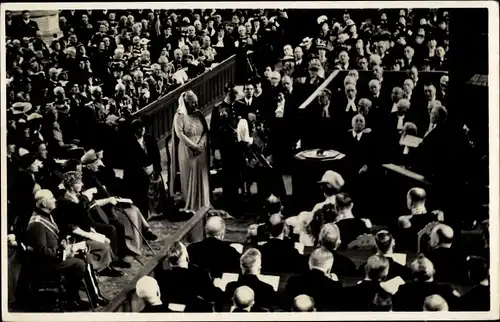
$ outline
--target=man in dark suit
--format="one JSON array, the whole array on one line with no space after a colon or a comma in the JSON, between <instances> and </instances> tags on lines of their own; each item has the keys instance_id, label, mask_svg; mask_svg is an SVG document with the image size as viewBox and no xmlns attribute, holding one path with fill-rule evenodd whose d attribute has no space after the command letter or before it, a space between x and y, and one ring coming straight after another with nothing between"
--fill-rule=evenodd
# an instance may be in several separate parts
<instances>
[{"instance_id":1,"label":"man in dark suit","mask_svg":"<svg viewBox=\"0 0 500 322\"><path fill-rule=\"evenodd\" d=\"M373 136L370 129L365 127L365 120L363 116L359 114L352 117L351 124L352 128L344 134L344 138L341 143L340 151L346 155L346 163L351 179L355 179L358 175L367 172L370 166L374 164L376 160L373 148Z\"/></svg>"},{"instance_id":2,"label":"man in dark suit","mask_svg":"<svg viewBox=\"0 0 500 322\"><path fill-rule=\"evenodd\" d=\"M468 269L470 280L474 286L470 291L462 295L459 299L458 308L463 311L490 311L490 301L491 293L489 279L489 266L485 260L481 257L470 257L467 262Z\"/></svg>"},{"instance_id":3,"label":"man in dark suit","mask_svg":"<svg viewBox=\"0 0 500 322\"><path fill-rule=\"evenodd\" d=\"M365 279L357 284L346 288L346 309L350 311L369 311L369 310L376 295L385 291L380 284L386 278L389 271L389 261L386 257L379 255L373 255L368 260L365 266Z\"/></svg>"},{"instance_id":4,"label":"man in dark suit","mask_svg":"<svg viewBox=\"0 0 500 322\"><path fill-rule=\"evenodd\" d=\"M328 223L323 226L320 231L319 238L318 236L320 246L330 251L333 255L334 259L333 264L330 271L334 273L338 276L343 277L349 277L356 276L356 264L349 258L337 252L337 248L341 245L342 242L340 238L340 231L337 225L332 223Z\"/></svg>"},{"instance_id":5,"label":"man in dark suit","mask_svg":"<svg viewBox=\"0 0 500 322\"><path fill-rule=\"evenodd\" d=\"M202 241L191 244L188 247L188 251L191 262L196 265L209 271L212 278L220 278L223 272L235 271L238 270L240 254L232 247L223 241L226 229L224 219L218 216L208 218L205 229L206 238Z\"/></svg>"},{"instance_id":6,"label":"man in dark suit","mask_svg":"<svg viewBox=\"0 0 500 322\"><path fill-rule=\"evenodd\" d=\"M345 249L349 244L360 236L369 232L372 223L367 219L354 217L352 210L354 206L354 202L349 194L340 192L342 193L337 194L335 198L335 209L336 213L335 222L339 229L342 242L341 246Z\"/></svg>"},{"instance_id":7,"label":"man in dark suit","mask_svg":"<svg viewBox=\"0 0 500 322\"><path fill-rule=\"evenodd\" d=\"M132 135L126 149L124 159L126 160L125 165L123 178L128 188L128 196L132 199L147 220L149 217L149 198L148 193L152 177L159 178L162 170L160 154L156 140L153 137L146 133L144 124L139 120L134 120L131 124Z\"/></svg>"},{"instance_id":8,"label":"man in dark suit","mask_svg":"<svg viewBox=\"0 0 500 322\"><path fill-rule=\"evenodd\" d=\"M377 249L377 255L386 257L389 262L389 271L386 279L389 280L398 276L405 280L409 280L412 276L411 270L407 267L402 265L395 261L392 257L393 251L395 245L395 241L390 232L384 230L380 230L375 236L375 241ZM361 273L365 273L366 262L360 266L358 270Z\"/></svg>"},{"instance_id":9,"label":"man in dark suit","mask_svg":"<svg viewBox=\"0 0 500 322\"><path fill-rule=\"evenodd\" d=\"M342 310L341 300L342 298L342 285L335 274L331 274L331 269L334 259L332 253L324 248L318 248L311 253L309 260L309 271L301 275L290 277L286 285L284 297L285 302L283 304L286 311L290 310L296 296L304 294L313 297L318 311L335 311Z\"/></svg>"},{"instance_id":10,"label":"man in dark suit","mask_svg":"<svg viewBox=\"0 0 500 322\"><path fill-rule=\"evenodd\" d=\"M34 21L30 20L30 11L28 10L23 10L22 13L22 18L19 22L17 30L18 38L22 38L26 37L30 38L35 37L36 33L39 29L38 24Z\"/></svg>"},{"instance_id":11,"label":"man in dark suit","mask_svg":"<svg viewBox=\"0 0 500 322\"><path fill-rule=\"evenodd\" d=\"M344 89L345 95L337 108L336 115L334 116L337 120L336 121L337 126L340 133L347 131L350 127L352 118L358 113L357 107L358 105L357 90L355 84L347 83Z\"/></svg>"},{"instance_id":12,"label":"man in dark suit","mask_svg":"<svg viewBox=\"0 0 500 322\"><path fill-rule=\"evenodd\" d=\"M244 87L244 98L239 100L235 101L234 106L235 113L238 118L248 119L250 113L254 114L259 117L259 107L254 104L254 97L253 97L255 89L253 83L247 82Z\"/></svg>"},{"instance_id":13,"label":"man in dark suit","mask_svg":"<svg viewBox=\"0 0 500 322\"><path fill-rule=\"evenodd\" d=\"M452 228L444 224L438 224L431 230L429 243L430 251L426 253L426 257L434 264L435 270L434 278L440 282L464 282L467 280L466 261L465 255L458 249L452 245L454 233Z\"/></svg>"},{"instance_id":14,"label":"man in dark suit","mask_svg":"<svg viewBox=\"0 0 500 322\"><path fill-rule=\"evenodd\" d=\"M161 295L160 288L157 281L153 277L149 276L144 276L138 280L136 284L135 291L138 297L144 301L145 305L144 309L139 313L152 313L173 312L168 307L168 305L163 303L161 299Z\"/></svg>"},{"instance_id":15,"label":"man in dark suit","mask_svg":"<svg viewBox=\"0 0 500 322\"><path fill-rule=\"evenodd\" d=\"M423 255L419 255L411 265L414 281L412 281L400 286L394 297L394 311L422 311L424 302L426 297L435 294L439 295L445 299L452 311L454 308L461 309L455 305L459 294L450 285L444 284L440 284L434 281L433 277L435 272L433 263Z\"/></svg>"},{"instance_id":16,"label":"man in dark suit","mask_svg":"<svg viewBox=\"0 0 500 322\"><path fill-rule=\"evenodd\" d=\"M224 204L225 210L231 213L237 210L238 193L238 189L242 184L239 179L240 173L240 155L238 152L238 145L236 131L238 120L234 107L234 103L237 97L238 92L234 84L228 83L225 87L226 96L222 102L214 107L211 117L210 132L210 142L213 154L214 166L220 166L222 169L222 181Z\"/></svg>"},{"instance_id":17,"label":"man in dark suit","mask_svg":"<svg viewBox=\"0 0 500 322\"><path fill-rule=\"evenodd\" d=\"M221 291L215 287L210 277L209 272L193 265L189 265L189 259L186 247L180 242L176 242L168 249L166 259L170 269L164 271L161 266L155 274L161 289L161 298L163 302L168 304L172 303L177 304L186 305L186 311L207 312L213 312L212 303L218 303L221 298Z\"/></svg>"},{"instance_id":18,"label":"man in dark suit","mask_svg":"<svg viewBox=\"0 0 500 322\"><path fill-rule=\"evenodd\" d=\"M301 273L305 267L305 262L304 257L299 254L292 241L284 238L285 230L285 221L283 216L280 213L271 215L267 224L267 229L271 238L263 245L259 249L262 254L262 270L265 272L279 273L286 272L290 272Z\"/></svg>"},{"instance_id":19,"label":"man in dark suit","mask_svg":"<svg viewBox=\"0 0 500 322\"><path fill-rule=\"evenodd\" d=\"M226 294L229 299L235 294L236 289L242 286L247 286L253 290L255 294L255 306L271 310L276 301L275 297L276 295L272 286L260 280L258 276L260 274L262 257L260 251L254 248L250 248L242 255L240 260L241 274L237 281L228 283L226 287Z\"/></svg>"},{"instance_id":20,"label":"man in dark suit","mask_svg":"<svg viewBox=\"0 0 500 322\"><path fill-rule=\"evenodd\" d=\"M36 280L48 274L55 272L62 274L66 279L67 283L66 287L67 291L68 299L75 308L84 306L79 295L79 290L80 284L85 275L86 267L85 261L79 258L74 257L78 249L70 247L66 247L61 243L61 239L59 235L59 229L52 217L51 213L56 207L56 201L50 190L40 190L35 194L36 207L27 227L26 236L26 245L32 249L29 263L35 267L30 273L36 276L30 276L30 280Z\"/></svg>"},{"instance_id":21,"label":"man in dark suit","mask_svg":"<svg viewBox=\"0 0 500 322\"><path fill-rule=\"evenodd\" d=\"M402 250L417 249L417 233L421 230L428 224L434 221L440 221L444 220L442 213L438 212L428 212L426 205L426 201L427 197L426 192L423 188L415 187L408 191L406 199L407 206L410 214L401 216L398 219L398 227L396 227L392 230L396 236L396 238L399 242L396 248Z\"/></svg>"}]
</instances>

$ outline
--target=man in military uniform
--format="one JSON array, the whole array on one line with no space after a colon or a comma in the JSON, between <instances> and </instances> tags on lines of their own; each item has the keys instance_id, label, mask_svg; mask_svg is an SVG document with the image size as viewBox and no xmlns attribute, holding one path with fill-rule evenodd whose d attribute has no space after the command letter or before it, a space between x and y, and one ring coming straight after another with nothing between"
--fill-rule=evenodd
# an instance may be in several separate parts
<instances>
[{"instance_id":1,"label":"man in military uniform","mask_svg":"<svg viewBox=\"0 0 500 322\"><path fill-rule=\"evenodd\" d=\"M81 299L79 295L79 289L81 281L85 278L87 281L86 285L93 285L90 291L92 302L98 305L105 305L109 302L101 295L97 285L97 280L93 274L90 266L82 259L75 256L79 253L86 251L86 245L82 244L67 244L65 240L59 236L60 231L51 214L56 207L56 200L50 190L43 189L38 191L35 195L36 208L29 222L25 239L27 249L30 255L28 267L36 267L35 270L28 269L31 274L36 273L35 277L31 276L30 279L35 280L39 278L55 272L64 276L66 280L66 287L69 305L71 309L79 310L86 309L86 305Z\"/></svg>"},{"instance_id":2,"label":"man in military uniform","mask_svg":"<svg viewBox=\"0 0 500 322\"><path fill-rule=\"evenodd\" d=\"M227 211L231 212L236 209L239 188L242 184L240 178L242 158L239 152L237 138L236 130L238 122L238 118L235 112L234 107L238 92L234 84L226 84L226 95L223 101L214 107L211 118L210 130L211 132L211 144L214 163L219 163L222 167L223 197L225 205Z\"/></svg>"}]
</instances>

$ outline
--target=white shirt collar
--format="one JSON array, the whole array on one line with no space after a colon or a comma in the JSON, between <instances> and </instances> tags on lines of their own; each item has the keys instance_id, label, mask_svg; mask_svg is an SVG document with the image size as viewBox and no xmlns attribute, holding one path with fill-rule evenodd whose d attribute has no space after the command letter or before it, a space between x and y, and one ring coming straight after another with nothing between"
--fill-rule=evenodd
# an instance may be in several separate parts
<instances>
[{"instance_id":1,"label":"white shirt collar","mask_svg":"<svg viewBox=\"0 0 500 322\"><path fill-rule=\"evenodd\" d=\"M425 205L421 205L423 206L414 207L416 208L411 209L411 214L414 215L418 215L427 213L427 211Z\"/></svg>"},{"instance_id":2,"label":"white shirt collar","mask_svg":"<svg viewBox=\"0 0 500 322\"><path fill-rule=\"evenodd\" d=\"M352 131L353 135L353 138L357 139L358 141L360 140L363 133L363 132L356 133L355 131Z\"/></svg>"},{"instance_id":3,"label":"white shirt collar","mask_svg":"<svg viewBox=\"0 0 500 322\"><path fill-rule=\"evenodd\" d=\"M247 104L251 104L252 103L252 99L254 98L246 98L245 96L245 101Z\"/></svg>"}]
</instances>

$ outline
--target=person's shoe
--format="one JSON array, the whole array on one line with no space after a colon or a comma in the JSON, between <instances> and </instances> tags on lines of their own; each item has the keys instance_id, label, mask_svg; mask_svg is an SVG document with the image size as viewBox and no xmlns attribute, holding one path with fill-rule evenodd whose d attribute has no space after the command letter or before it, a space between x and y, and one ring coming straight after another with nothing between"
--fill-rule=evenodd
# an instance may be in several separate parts
<instances>
[{"instance_id":1,"label":"person's shoe","mask_svg":"<svg viewBox=\"0 0 500 322\"><path fill-rule=\"evenodd\" d=\"M126 269L131 268L131 264L122 259L121 259L119 260L118 260L111 262L111 266L114 267Z\"/></svg>"},{"instance_id":2,"label":"person's shoe","mask_svg":"<svg viewBox=\"0 0 500 322\"><path fill-rule=\"evenodd\" d=\"M152 229L148 229L144 231L143 235L145 239L150 241L154 241L158 238L157 235L154 234L151 230Z\"/></svg>"},{"instance_id":3,"label":"person's shoe","mask_svg":"<svg viewBox=\"0 0 500 322\"><path fill-rule=\"evenodd\" d=\"M103 296L102 295L98 295L98 296L94 298L93 303L97 306L102 306L100 307L107 306L109 304L109 300L107 299Z\"/></svg>"},{"instance_id":4,"label":"person's shoe","mask_svg":"<svg viewBox=\"0 0 500 322\"><path fill-rule=\"evenodd\" d=\"M102 276L115 277L119 277L123 275L123 272L117 270L111 267L108 267L98 273L100 274L98 275Z\"/></svg>"},{"instance_id":5,"label":"person's shoe","mask_svg":"<svg viewBox=\"0 0 500 322\"><path fill-rule=\"evenodd\" d=\"M70 311L76 312L81 311L86 311L90 310L90 304L80 299L76 299L78 300L72 300L67 302L67 310Z\"/></svg>"}]
</instances>

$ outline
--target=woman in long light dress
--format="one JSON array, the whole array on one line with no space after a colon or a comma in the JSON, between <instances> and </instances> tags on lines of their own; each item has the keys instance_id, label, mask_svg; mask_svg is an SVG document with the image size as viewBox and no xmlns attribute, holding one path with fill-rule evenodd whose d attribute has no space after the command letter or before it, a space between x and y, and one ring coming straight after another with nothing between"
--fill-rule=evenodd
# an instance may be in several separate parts
<instances>
[{"instance_id":1,"label":"woman in long light dress","mask_svg":"<svg viewBox=\"0 0 500 322\"><path fill-rule=\"evenodd\" d=\"M203 208L210 207L209 168L208 131L208 125L202 112L198 109L198 97L191 91L187 91L180 95L178 108L173 121L174 128L173 143L170 148L171 160L171 172L170 182L175 183L177 172L176 162L178 162L178 166L180 177L180 189L185 202L185 211L189 211L194 213ZM193 241L197 241L203 237L203 220L200 224L193 228L190 234ZM172 183L171 193L175 192ZM178 146L176 150L177 142L178 140Z\"/></svg>"}]
</instances>

